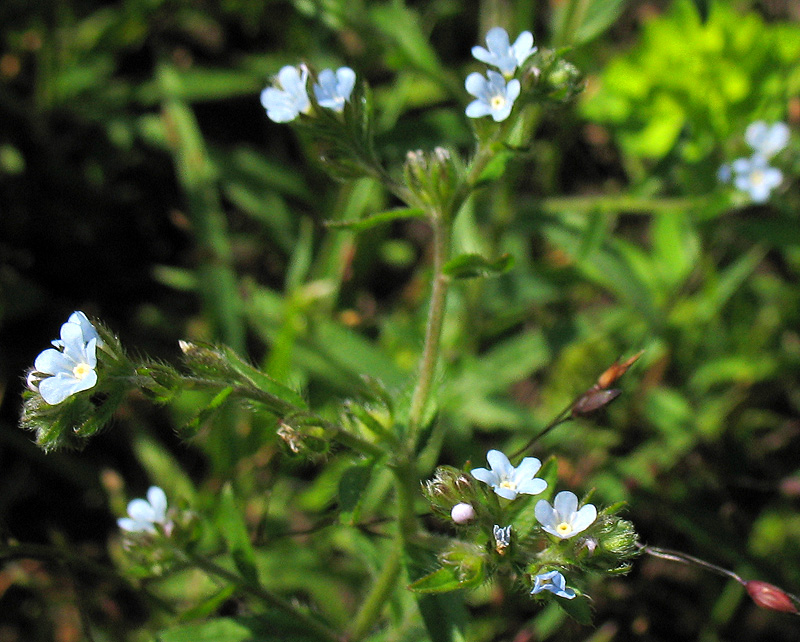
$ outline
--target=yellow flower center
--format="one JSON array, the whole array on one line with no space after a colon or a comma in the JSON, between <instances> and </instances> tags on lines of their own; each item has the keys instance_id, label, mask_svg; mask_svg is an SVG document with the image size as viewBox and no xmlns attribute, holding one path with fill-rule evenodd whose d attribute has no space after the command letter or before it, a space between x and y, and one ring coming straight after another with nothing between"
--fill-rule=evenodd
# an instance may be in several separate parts
<instances>
[{"instance_id":1,"label":"yellow flower center","mask_svg":"<svg viewBox=\"0 0 800 642\"><path fill-rule=\"evenodd\" d=\"M561 535L568 535L573 530L570 524L566 522L562 522L556 526L556 531Z\"/></svg>"},{"instance_id":2,"label":"yellow flower center","mask_svg":"<svg viewBox=\"0 0 800 642\"><path fill-rule=\"evenodd\" d=\"M88 364L84 363L80 363L73 368L73 374L76 379L81 380L87 376L92 370L92 369Z\"/></svg>"},{"instance_id":3,"label":"yellow flower center","mask_svg":"<svg viewBox=\"0 0 800 642\"><path fill-rule=\"evenodd\" d=\"M764 174L761 170L756 170L750 173L750 177L751 183L756 186L762 184L764 180Z\"/></svg>"},{"instance_id":4,"label":"yellow flower center","mask_svg":"<svg viewBox=\"0 0 800 642\"><path fill-rule=\"evenodd\" d=\"M500 110L505 106L506 102L506 98L501 95L494 95L490 100L490 105L493 110Z\"/></svg>"},{"instance_id":5,"label":"yellow flower center","mask_svg":"<svg viewBox=\"0 0 800 642\"><path fill-rule=\"evenodd\" d=\"M517 484L512 481L508 480L504 480L498 485L502 488L510 489L512 490L516 490Z\"/></svg>"}]
</instances>

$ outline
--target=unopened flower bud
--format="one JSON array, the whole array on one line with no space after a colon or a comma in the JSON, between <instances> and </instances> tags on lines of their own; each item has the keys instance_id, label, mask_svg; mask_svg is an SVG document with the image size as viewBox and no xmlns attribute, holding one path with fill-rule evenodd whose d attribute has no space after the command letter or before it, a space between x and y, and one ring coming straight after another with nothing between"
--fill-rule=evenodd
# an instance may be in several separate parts
<instances>
[{"instance_id":1,"label":"unopened flower bud","mask_svg":"<svg viewBox=\"0 0 800 642\"><path fill-rule=\"evenodd\" d=\"M453 507L451 511L451 517L456 524L466 524L472 521L476 515L475 510L471 504L461 502Z\"/></svg>"},{"instance_id":2,"label":"unopened flower bud","mask_svg":"<svg viewBox=\"0 0 800 642\"><path fill-rule=\"evenodd\" d=\"M745 588L750 596L757 605L763 608L783 612L794 613L796 614L800 612L791 596L779 588L771 584L761 581L753 580L744 583Z\"/></svg>"}]
</instances>

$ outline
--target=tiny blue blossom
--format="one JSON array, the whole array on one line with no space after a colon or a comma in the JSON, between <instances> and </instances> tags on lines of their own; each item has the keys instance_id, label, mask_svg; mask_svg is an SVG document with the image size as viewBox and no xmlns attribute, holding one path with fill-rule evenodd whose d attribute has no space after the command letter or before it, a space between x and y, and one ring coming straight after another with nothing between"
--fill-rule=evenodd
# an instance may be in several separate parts
<instances>
[{"instance_id":1,"label":"tiny blue blossom","mask_svg":"<svg viewBox=\"0 0 800 642\"><path fill-rule=\"evenodd\" d=\"M466 115L471 118L478 118L484 116L491 115L495 122L499 122L505 120L511 112L514 102L521 92L521 86L519 80L513 79L506 84L505 80L501 74L491 70L487 72L488 80L479 73L473 72L466 78L465 87L470 94L477 98L466 107Z\"/></svg>"},{"instance_id":2,"label":"tiny blue blossom","mask_svg":"<svg viewBox=\"0 0 800 642\"><path fill-rule=\"evenodd\" d=\"M534 585L531 594L536 594L546 590L552 592L557 596L566 599L571 599L575 598L576 594L574 590L566 587L566 581L563 575L559 572L554 570L534 576Z\"/></svg>"},{"instance_id":3,"label":"tiny blue blossom","mask_svg":"<svg viewBox=\"0 0 800 642\"><path fill-rule=\"evenodd\" d=\"M505 549L509 547L511 542L511 532L512 528L511 525L504 527L497 525L493 525L493 534L495 541L495 547L497 552L502 555L505 554Z\"/></svg>"},{"instance_id":4,"label":"tiny blue blossom","mask_svg":"<svg viewBox=\"0 0 800 642\"><path fill-rule=\"evenodd\" d=\"M547 481L534 477L542 465L540 460L532 457L525 457L517 468L513 467L507 457L501 452L497 450L490 450L487 454L487 460L492 470L484 468L477 468L470 471L473 477L491 486L496 494L507 499L513 500L520 494L536 495L544 491L547 487Z\"/></svg>"},{"instance_id":5,"label":"tiny blue blossom","mask_svg":"<svg viewBox=\"0 0 800 642\"><path fill-rule=\"evenodd\" d=\"M345 103L349 98L354 86L356 78L355 72L350 67L341 67L334 72L330 69L326 69L321 72L318 77L318 82L313 85L314 94L320 106L331 109L337 112L341 112L344 108Z\"/></svg>"},{"instance_id":6,"label":"tiny blue blossom","mask_svg":"<svg viewBox=\"0 0 800 642\"><path fill-rule=\"evenodd\" d=\"M171 531L173 524L166 516L167 506L167 496L160 487L152 486L147 490L147 499L134 499L127 506L128 517L120 518L116 521L122 530L133 533L148 533L153 534L157 533L156 525L160 525L167 535Z\"/></svg>"},{"instance_id":7,"label":"tiny blue blossom","mask_svg":"<svg viewBox=\"0 0 800 642\"><path fill-rule=\"evenodd\" d=\"M531 55L536 52L537 48L533 46L533 36L530 31L525 31L520 34L514 44L510 45L509 36L505 29L498 27L494 27L486 34L486 42L489 49L479 46L472 47L472 55L477 59L487 64L498 68L504 76L511 77L519 66Z\"/></svg>"},{"instance_id":8,"label":"tiny blue blossom","mask_svg":"<svg viewBox=\"0 0 800 642\"><path fill-rule=\"evenodd\" d=\"M97 384L97 375L95 368L97 364L96 349L98 337L94 336L86 342L81 324L68 321L61 326L60 339L53 342L58 348L48 348L39 354L34 363L34 371L29 374L27 381L30 388L36 388L46 403L53 405L57 405L73 394L90 389Z\"/></svg>"},{"instance_id":9,"label":"tiny blue blossom","mask_svg":"<svg viewBox=\"0 0 800 642\"><path fill-rule=\"evenodd\" d=\"M578 499L576 495L568 490L557 493L552 506L545 500L539 500L534 509L534 515L545 531L561 539L567 539L587 529L595 520L597 516L597 508L591 504L586 504L578 510Z\"/></svg>"},{"instance_id":10,"label":"tiny blue blossom","mask_svg":"<svg viewBox=\"0 0 800 642\"><path fill-rule=\"evenodd\" d=\"M722 183L726 184L730 183L733 175L731 165L726 163L720 166L717 172L717 179Z\"/></svg>"},{"instance_id":11,"label":"tiny blue blossom","mask_svg":"<svg viewBox=\"0 0 800 642\"><path fill-rule=\"evenodd\" d=\"M97 347L102 347L103 343L96 330L85 314L81 311L74 311L67 320L67 323L73 323L79 325L81 329L84 343L88 343L92 339L97 339ZM51 342L54 347L59 348L63 348L64 346L63 342L59 339Z\"/></svg>"},{"instance_id":12,"label":"tiny blue blossom","mask_svg":"<svg viewBox=\"0 0 800 642\"><path fill-rule=\"evenodd\" d=\"M782 122L777 122L771 125L767 125L765 121L756 121L748 126L745 133L745 140L752 147L756 154L766 159L770 158L786 147L789 140L790 131L788 126Z\"/></svg>"},{"instance_id":13,"label":"tiny blue blossom","mask_svg":"<svg viewBox=\"0 0 800 642\"><path fill-rule=\"evenodd\" d=\"M748 192L752 200L757 203L762 203L768 200L771 191L781 183L783 179L781 171L768 165L765 157L756 154L749 158L738 158L732 164L732 169L735 175L733 181L737 189Z\"/></svg>"},{"instance_id":14,"label":"tiny blue blossom","mask_svg":"<svg viewBox=\"0 0 800 642\"><path fill-rule=\"evenodd\" d=\"M294 120L299 114L309 112L311 105L307 93L306 87L308 75L308 69L302 65L300 71L294 66L284 66L278 73L278 83L281 88L269 87L263 90L260 96L261 104L267 111L267 116L276 123L282 123Z\"/></svg>"}]
</instances>

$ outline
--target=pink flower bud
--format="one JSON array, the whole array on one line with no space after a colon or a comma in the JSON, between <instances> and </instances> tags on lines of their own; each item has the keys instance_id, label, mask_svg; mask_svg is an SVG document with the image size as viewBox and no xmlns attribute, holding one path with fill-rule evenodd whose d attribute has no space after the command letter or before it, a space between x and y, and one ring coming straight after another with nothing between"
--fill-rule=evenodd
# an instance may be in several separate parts
<instances>
[{"instance_id":1,"label":"pink flower bud","mask_svg":"<svg viewBox=\"0 0 800 642\"><path fill-rule=\"evenodd\" d=\"M791 597L781 589L771 584L761 581L746 581L744 585L748 593L755 603L760 607L777 611L798 614L798 609Z\"/></svg>"},{"instance_id":2,"label":"pink flower bud","mask_svg":"<svg viewBox=\"0 0 800 642\"><path fill-rule=\"evenodd\" d=\"M476 515L475 511L472 505L463 502L455 505L451 511L451 517L456 524L464 524L468 523L474 519Z\"/></svg>"}]
</instances>

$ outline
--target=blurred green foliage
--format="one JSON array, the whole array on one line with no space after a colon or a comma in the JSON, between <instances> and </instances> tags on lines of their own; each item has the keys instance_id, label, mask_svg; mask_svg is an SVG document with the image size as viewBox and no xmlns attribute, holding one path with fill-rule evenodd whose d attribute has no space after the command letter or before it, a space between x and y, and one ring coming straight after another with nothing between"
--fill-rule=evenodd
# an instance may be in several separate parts
<instances>
[{"instance_id":1,"label":"blurred green foliage","mask_svg":"<svg viewBox=\"0 0 800 642\"><path fill-rule=\"evenodd\" d=\"M184 393L166 413L152 411L135 397L124 403L113 428L85 452L40 456L16 428L22 373L68 313L81 306L108 320L129 348L176 360L178 339L225 341L305 398L324 418L336 417L344 398L365 406L370 413L349 418L363 436L376 434L389 411L374 399L385 393L396 407L406 407L424 333L429 231L415 216L347 229L325 223L365 221L398 205L374 179L334 183L323 173L314 142L267 121L256 96L282 65L304 60L319 68L347 63L372 85L378 129L378 154L397 174L407 151L444 144L465 153L472 143L462 79L476 67L468 51L493 24L534 31L538 45L566 47L590 80L579 109L538 109L523 157L503 166L506 178L470 198L456 221L454 254L468 256L452 269L492 276L459 280L449 294L433 435L420 456L422 471L441 463L482 462L487 448L518 449L619 356L646 349L622 385L624 393L599 420L578 420L547 435L535 454L557 454L564 486L595 490L599 502L629 501L626 514L647 542L674 547L796 591L800 585L799 479L800 265L796 158L785 170L787 187L772 206L736 208L714 181L718 165L733 158L748 122L791 115L800 87L800 32L787 1L779 19L757 15L755 3L711 2L707 20L686 0L670 2L429 2L228 0L218 3L128 0L115 4L5 1L0 9L0 300L2 420L0 427L0 520L8 537L82 552L103 568L123 562L113 520L151 482L207 519L201 546L224 565L258 577L264 587L308 605L339 630L349 626L356 606L396 552L382 535L393 486L386 466L336 450L316 464L298 459L276 436L276 417L227 404L210 419L203 410L221 401L204 392ZM11 640L45 641L78 631L82 612L97 640L260 640L309 638L280 612L242 613L239 598L193 570L131 584L93 567L62 566L39 550L40 567L5 560L2 573L15 582L0 598L0 622ZM544 640L795 640L796 621L780 614L757 613L738 587L693 570L644 560L632 576L593 587L596 633L566 621L563 613L488 587L467 595L470 640L510 639L527 631ZM389 600L388 627L369 640L426 640L411 593L400 591ZM180 430L193 436L187 447L173 437Z\"/></svg>"}]
</instances>

